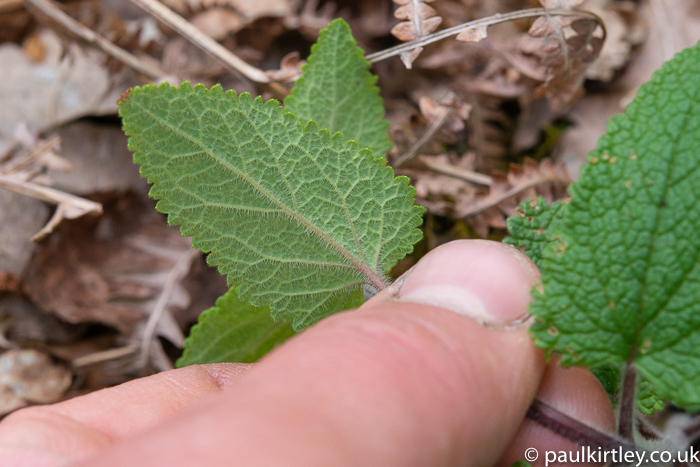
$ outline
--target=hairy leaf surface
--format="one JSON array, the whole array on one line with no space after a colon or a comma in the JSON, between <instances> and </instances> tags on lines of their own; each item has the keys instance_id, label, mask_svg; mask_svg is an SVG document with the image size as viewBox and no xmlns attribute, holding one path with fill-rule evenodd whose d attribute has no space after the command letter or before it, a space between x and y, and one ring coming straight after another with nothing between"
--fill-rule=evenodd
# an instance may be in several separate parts
<instances>
[{"instance_id":1,"label":"hairy leaf surface","mask_svg":"<svg viewBox=\"0 0 700 467\"><path fill-rule=\"evenodd\" d=\"M303 75L297 81L289 96L284 101L285 109L292 112L304 123L313 119L320 128L327 128L332 134L340 130L348 139L356 140L362 148L370 148L376 156L384 156L392 146L388 137L389 122L383 119L384 111L382 99L379 95L379 89L375 84L377 77L369 72L370 63L364 59L364 51L357 46L347 23L341 19L336 19L325 29L321 31L317 43L313 45L307 63L302 67Z\"/></svg>"},{"instance_id":2,"label":"hairy leaf surface","mask_svg":"<svg viewBox=\"0 0 700 467\"><path fill-rule=\"evenodd\" d=\"M153 185L150 195L158 200L157 209L168 214L169 223L179 225L184 236L193 236L193 246L209 254L207 261L228 277L228 283L240 287L240 295L256 306L270 306L274 318L291 321L298 330L331 313L357 306L363 302L362 285L384 288L383 273L413 249L412 245L422 237L419 227L423 208L413 205L414 190L406 177L395 177L392 169L368 150L360 150L356 142L347 142L340 132L332 136L312 122L303 127L293 114L285 113L276 101L252 100L248 94L237 95L232 91L225 92L218 86L209 89L184 83L177 89L166 84L133 89L119 106L135 162L141 164L141 172Z\"/></svg>"},{"instance_id":3,"label":"hairy leaf surface","mask_svg":"<svg viewBox=\"0 0 700 467\"><path fill-rule=\"evenodd\" d=\"M507 218L507 228L511 236L505 239L504 243L511 245L519 249L524 253L539 267L541 262L544 249L549 242L551 229L558 224L564 211L565 203L557 202L550 207L544 198L539 197L522 202L517 209L517 214Z\"/></svg>"},{"instance_id":4,"label":"hairy leaf surface","mask_svg":"<svg viewBox=\"0 0 700 467\"><path fill-rule=\"evenodd\" d=\"M231 288L226 294L218 298L215 306L205 311L200 315L198 324L194 326L184 344L184 353L177 363L178 368L194 364L201 364L225 362L254 362L278 345L295 334L290 324L285 322L274 322L267 307L256 307L239 297L236 289Z\"/></svg>"},{"instance_id":5,"label":"hairy leaf surface","mask_svg":"<svg viewBox=\"0 0 700 467\"><path fill-rule=\"evenodd\" d=\"M542 264L543 293L535 291L531 311L537 318L531 330L538 346L563 353L563 364L579 364L597 367L610 362L633 361L641 374L650 382L659 396L684 407L700 404L700 229L700 79L700 45L682 52L655 74L650 82L643 86L625 114L610 119L607 133L591 153L578 181L569 188L572 198L559 223L552 231L553 242L545 249Z\"/></svg>"}]
</instances>

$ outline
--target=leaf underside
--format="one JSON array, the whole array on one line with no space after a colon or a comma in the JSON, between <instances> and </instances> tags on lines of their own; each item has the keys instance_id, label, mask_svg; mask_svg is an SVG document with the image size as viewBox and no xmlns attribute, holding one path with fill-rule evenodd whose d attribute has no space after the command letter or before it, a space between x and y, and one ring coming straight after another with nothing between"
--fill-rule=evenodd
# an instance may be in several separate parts
<instances>
[{"instance_id":1,"label":"leaf underside","mask_svg":"<svg viewBox=\"0 0 700 467\"><path fill-rule=\"evenodd\" d=\"M608 130L591 153L578 181L570 187L571 200L557 226L552 229L552 243L545 248L542 263L543 293L535 291L531 311L537 317L531 331L537 346L563 354L562 363L599 367L607 363L633 361L640 372L653 386L659 396L681 406L700 404L700 234L700 135L700 45L682 52L655 74L650 82L643 86L625 114L614 117L608 124Z\"/></svg>"},{"instance_id":2,"label":"leaf underside","mask_svg":"<svg viewBox=\"0 0 700 467\"><path fill-rule=\"evenodd\" d=\"M392 168L339 133L332 136L311 122L304 127L293 114L285 113L276 101L252 100L248 94L224 93L219 85L209 89L184 83L177 88L165 84L134 88L119 107L135 162L141 164L141 172L153 186L149 194L158 200L157 209L168 214L169 224L181 225L181 234L193 237L193 246L209 254L207 261L228 277L228 283L240 288L240 296L256 306L269 306L274 318L291 321L297 331L334 312L358 306L363 300L362 285L383 286L383 273L408 253L421 236L419 227L423 209L413 204L414 191L405 177L394 177Z\"/></svg>"},{"instance_id":3,"label":"leaf underside","mask_svg":"<svg viewBox=\"0 0 700 467\"><path fill-rule=\"evenodd\" d=\"M278 345L295 334L290 324L283 322L274 322L267 307L256 307L238 297L236 289L231 289L218 299L215 306L201 313L198 324L192 328L190 335L185 341L184 353L177 363L178 368L194 364L203 364L225 362L240 362L249 363L254 362Z\"/></svg>"},{"instance_id":4,"label":"leaf underside","mask_svg":"<svg viewBox=\"0 0 700 467\"><path fill-rule=\"evenodd\" d=\"M285 110L292 112L303 122L314 120L320 128L327 128L331 134L340 131L349 139L357 141L360 147L372 149L373 154L383 157L392 146L388 136L389 122L383 119L384 111L382 99L379 95L379 89L375 84L378 78L369 72L370 63L364 59L364 51L357 46L347 23L341 19L336 19L325 29L321 31L317 43L313 45L307 63L302 67L303 75L297 81L289 96L284 99Z\"/></svg>"}]
</instances>

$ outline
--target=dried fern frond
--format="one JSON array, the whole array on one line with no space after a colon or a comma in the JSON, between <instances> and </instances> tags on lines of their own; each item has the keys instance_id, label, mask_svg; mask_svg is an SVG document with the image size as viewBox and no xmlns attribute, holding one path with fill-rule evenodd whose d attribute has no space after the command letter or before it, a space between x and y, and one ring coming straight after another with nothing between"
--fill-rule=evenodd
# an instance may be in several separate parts
<instances>
[{"instance_id":1,"label":"dried fern frond","mask_svg":"<svg viewBox=\"0 0 700 467\"><path fill-rule=\"evenodd\" d=\"M435 0L392 0L399 6L393 15L398 19L405 20L395 26L391 31L394 36L403 41L408 41L424 37L436 30L441 23L442 19L428 3L432 3ZM410 70L413 62L423 50L421 46L408 52L401 53L401 58L406 67Z\"/></svg>"},{"instance_id":2,"label":"dried fern frond","mask_svg":"<svg viewBox=\"0 0 700 467\"><path fill-rule=\"evenodd\" d=\"M301 67L306 63L306 60L301 60L300 55L296 50L284 56L281 60L280 69L278 70L269 70L264 73L273 81L282 82L292 82L298 78L302 73Z\"/></svg>"},{"instance_id":3,"label":"dried fern frond","mask_svg":"<svg viewBox=\"0 0 700 467\"><path fill-rule=\"evenodd\" d=\"M575 101L582 94L582 86L588 68L598 56L603 46L605 35L604 29L595 21L586 18L573 20L568 18L544 16L536 20L530 29L529 33L532 37L541 38L543 42L540 54L542 64L545 69L546 79L537 91L540 96L546 96L555 111L561 110Z\"/></svg>"},{"instance_id":4,"label":"dried fern frond","mask_svg":"<svg viewBox=\"0 0 700 467\"><path fill-rule=\"evenodd\" d=\"M584 0L539 0L540 4L545 8L551 9L556 8L562 8L571 9L576 7L583 3Z\"/></svg>"},{"instance_id":5,"label":"dried fern frond","mask_svg":"<svg viewBox=\"0 0 700 467\"><path fill-rule=\"evenodd\" d=\"M487 25L482 25L471 29L466 29L458 34L455 39L462 42L479 42L487 37Z\"/></svg>"},{"instance_id":6,"label":"dried fern frond","mask_svg":"<svg viewBox=\"0 0 700 467\"><path fill-rule=\"evenodd\" d=\"M469 190L455 202L455 218L466 218L478 234L483 238L488 236L489 227L505 229L507 217L513 215L519 203L526 199L540 196L545 198L550 203L565 197L567 188L571 180L562 161L555 162L547 158L542 160L539 164L533 159L525 158L522 165L512 164L507 174L496 172L492 175L493 181L489 189Z\"/></svg>"}]
</instances>

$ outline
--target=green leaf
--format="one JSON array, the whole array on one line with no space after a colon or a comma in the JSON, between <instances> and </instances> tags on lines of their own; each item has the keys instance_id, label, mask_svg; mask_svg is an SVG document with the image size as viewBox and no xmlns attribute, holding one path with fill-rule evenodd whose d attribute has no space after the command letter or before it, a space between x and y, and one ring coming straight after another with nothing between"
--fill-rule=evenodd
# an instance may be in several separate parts
<instances>
[{"instance_id":1,"label":"green leaf","mask_svg":"<svg viewBox=\"0 0 700 467\"><path fill-rule=\"evenodd\" d=\"M616 407L618 403L620 390L622 383L622 364L608 364L591 370L592 372L602 384L609 396L614 407Z\"/></svg>"},{"instance_id":2,"label":"green leaf","mask_svg":"<svg viewBox=\"0 0 700 467\"><path fill-rule=\"evenodd\" d=\"M313 46L307 63L302 67L303 75L297 81L289 96L284 101L285 109L292 112L303 122L314 120L320 128L328 128L331 134L340 131L349 139L357 141L362 148L370 148L376 156L383 156L392 146L388 136L389 122L383 119L384 113L382 99L379 95L379 89L375 84L378 78L369 72L370 63L364 59L364 51L357 46L349 26L343 19L335 19L320 33L317 43Z\"/></svg>"},{"instance_id":3,"label":"green leaf","mask_svg":"<svg viewBox=\"0 0 700 467\"><path fill-rule=\"evenodd\" d=\"M610 120L607 133L590 154L578 181L570 187L571 200L559 224L552 231L553 242L545 250L541 264L543 292L535 291L531 311L537 317L531 331L537 346L563 354L562 363L597 367L613 362L633 361L641 374L651 383L659 396L681 406L700 404L700 234L700 79L700 45L682 52L655 74L650 82L643 86L625 113Z\"/></svg>"},{"instance_id":4,"label":"green leaf","mask_svg":"<svg viewBox=\"0 0 700 467\"><path fill-rule=\"evenodd\" d=\"M517 214L508 218L507 228L512 237L505 238L503 242L513 246L523 251L539 268L544 249L549 242L551 229L558 224L566 206L563 202L556 202L550 207L544 198L539 198L527 200L521 203L516 210Z\"/></svg>"},{"instance_id":5,"label":"green leaf","mask_svg":"<svg viewBox=\"0 0 700 467\"><path fill-rule=\"evenodd\" d=\"M238 297L237 290L232 287L227 293L218 298L215 306L205 311L200 315L198 324L194 326L184 344L184 353L177 363L178 368L194 364L201 364L225 362L254 362L296 333L289 323L283 322L276 323L271 319L269 307L256 307Z\"/></svg>"},{"instance_id":6,"label":"green leaf","mask_svg":"<svg viewBox=\"0 0 700 467\"><path fill-rule=\"evenodd\" d=\"M651 415L657 411L663 410L665 406L663 402L655 393L652 385L647 381L642 379L638 384L636 396L637 398L637 407L644 415Z\"/></svg>"},{"instance_id":7,"label":"green leaf","mask_svg":"<svg viewBox=\"0 0 700 467\"><path fill-rule=\"evenodd\" d=\"M395 177L392 169L368 150L360 150L356 142L347 142L341 133L330 136L327 130L319 130L313 121L303 127L293 114L285 113L276 101L252 100L248 94L237 95L232 90L225 93L218 85L210 89L185 83L178 87L150 85L133 89L119 106L135 162L141 164L141 172L153 186L149 194L158 200L157 209L168 214L168 223L180 225L183 236L192 236L194 247L210 253L207 261L228 277L228 283L240 287L241 297L256 306L270 306L274 318L292 322L297 331L331 313L362 304L364 285L385 287L384 272L413 249L412 245L422 237L419 227L423 208L414 205L414 191L406 177Z\"/></svg>"}]
</instances>

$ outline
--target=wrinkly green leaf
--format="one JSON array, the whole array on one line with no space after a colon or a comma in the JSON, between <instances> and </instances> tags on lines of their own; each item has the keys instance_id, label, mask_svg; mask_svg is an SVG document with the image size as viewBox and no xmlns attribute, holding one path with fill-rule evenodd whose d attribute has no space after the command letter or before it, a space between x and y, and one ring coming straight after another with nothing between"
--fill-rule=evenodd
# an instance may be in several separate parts
<instances>
[{"instance_id":1,"label":"wrinkly green leaf","mask_svg":"<svg viewBox=\"0 0 700 467\"><path fill-rule=\"evenodd\" d=\"M181 234L193 237L193 246L209 254L207 261L228 277L228 283L240 288L241 297L256 306L269 306L274 318L292 322L297 331L331 313L358 306L363 302L363 286L384 287L384 273L413 249L412 245L422 237L419 227L423 208L413 205L414 190L406 177L395 177L392 169L368 150L360 150L356 142L347 142L340 132L331 137L327 130L320 130L312 121L304 127L293 114L285 113L276 101L252 100L248 94L237 95L232 90L225 93L218 85L210 89L185 83L178 87L150 85L133 89L119 106L135 162L141 164L141 172L153 186L149 194L158 200L157 209L168 214L169 224L181 225Z\"/></svg>"},{"instance_id":2,"label":"wrinkly green leaf","mask_svg":"<svg viewBox=\"0 0 700 467\"><path fill-rule=\"evenodd\" d=\"M328 128L331 134L340 131L349 139L357 141L361 147L371 149L376 156L384 156L392 146L388 136L389 122L383 119L384 113L382 99L379 95L379 88L375 85L377 78L369 72L370 64L364 58L364 52L357 45L348 24L343 19L336 19L321 31L317 43L312 47L308 62L302 67L303 75L297 81L289 96L284 101L285 109L292 112L303 122L314 120L320 128Z\"/></svg>"},{"instance_id":3,"label":"wrinkly green leaf","mask_svg":"<svg viewBox=\"0 0 700 467\"><path fill-rule=\"evenodd\" d=\"M643 86L625 114L610 119L607 133L590 154L578 181L569 188L572 198L559 223L552 231L552 243L546 247L541 264L543 292L534 292L535 299L530 308L536 319L531 331L537 346L562 353L563 364L579 364L595 368L610 363L632 360L660 397L685 407L700 404L700 228L700 79L700 46L682 52L655 74L650 82Z\"/></svg>"},{"instance_id":4,"label":"wrinkly green leaf","mask_svg":"<svg viewBox=\"0 0 700 467\"><path fill-rule=\"evenodd\" d=\"M295 333L290 324L283 322L276 323L271 319L269 307L256 307L238 297L237 291L233 288L218 299L215 306L201 313L198 323L192 329L184 344L184 353L177 363L178 368L194 364L201 364L225 362L254 362Z\"/></svg>"},{"instance_id":5,"label":"wrinkly green leaf","mask_svg":"<svg viewBox=\"0 0 700 467\"><path fill-rule=\"evenodd\" d=\"M507 228L511 236L505 239L504 243L514 246L524 252L539 268L545 246L550 242L549 232L560 220L566 205L561 202L556 202L550 207L544 198L540 197L524 201L517 207L517 215L509 217L507 221Z\"/></svg>"},{"instance_id":6,"label":"wrinkly green leaf","mask_svg":"<svg viewBox=\"0 0 700 467\"><path fill-rule=\"evenodd\" d=\"M656 395L651 384L646 380L639 381L636 393L637 401L637 407L640 411L642 413L646 415L650 415L656 412L664 409L665 405L661 399Z\"/></svg>"}]
</instances>

